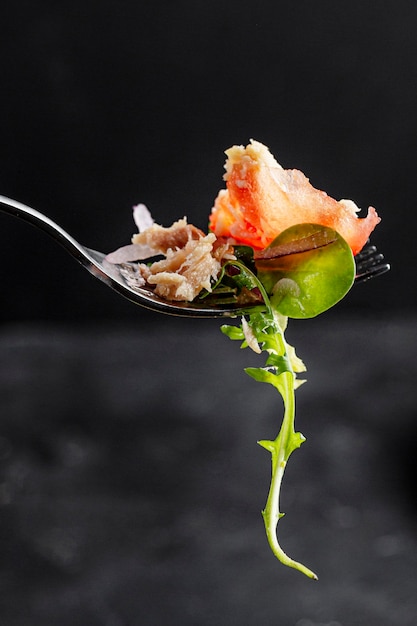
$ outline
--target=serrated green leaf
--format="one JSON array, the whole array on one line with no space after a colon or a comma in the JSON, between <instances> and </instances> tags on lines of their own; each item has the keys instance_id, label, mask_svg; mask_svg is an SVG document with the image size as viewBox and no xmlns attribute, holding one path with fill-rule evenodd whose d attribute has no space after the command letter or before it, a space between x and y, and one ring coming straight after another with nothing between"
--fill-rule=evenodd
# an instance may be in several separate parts
<instances>
[{"instance_id":1,"label":"serrated green leaf","mask_svg":"<svg viewBox=\"0 0 417 626\"><path fill-rule=\"evenodd\" d=\"M267 450L272 453L274 450L275 449L274 442L269 440L261 440L257 442L259 445Z\"/></svg>"},{"instance_id":2,"label":"serrated green leaf","mask_svg":"<svg viewBox=\"0 0 417 626\"><path fill-rule=\"evenodd\" d=\"M281 373L285 371L292 372L290 360L287 355L277 355L273 353L268 356L266 363L268 366L272 366L276 368L277 373Z\"/></svg>"},{"instance_id":3,"label":"serrated green leaf","mask_svg":"<svg viewBox=\"0 0 417 626\"><path fill-rule=\"evenodd\" d=\"M242 341L245 339L243 331L241 327L239 326L226 325L222 325L220 328L221 332L222 332L232 340L238 340Z\"/></svg>"},{"instance_id":4,"label":"serrated green leaf","mask_svg":"<svg viewBox=\"0 0 417 626\"><path fill-rule=\"evenodd\" d=\"M284 564L300 571L311 578L318 578L311 570L302 564L292 559L284 552L279 543L277 535L277 525L283 514L279 510L281 484L287 461L291 453L300 446L304 439L302 435L294 431L295 409L294 389L298 382L293 367L293 363L299 371L305 369L301 361L295 356L295 351L285 342L284 331L286 327L286 319L282 314L272 309L267 294L262 285L258 286L263 293L266 310L262 312L255 312L249 315L247 320L237 327L226 325L222 327L222 331L231 338L240 339L245 336L244 327L252 343L253 337L257 340L261 349L268 355L266 367L248 367L244 371L256 381L268 383L275 387L281 395L284 402L284 415L278 436L274 441L262 440L257 442L272 454L272 470L270 488L266 504L262 514L269 544L275 556ZM241 346L246 345L245 340Z\"/></svg>"},{"instance_id":5,"label":"serrated green leaf","mask_svg":"<svg viewBox=\"0 0 417 626\"><path fill-rule=\"evenodd\" d=\"M244 371L250 376L254 379L259 382L269 383L275 385L275 381L276 375L272 372L263 368L247 367Z\"/></svg>"}]
</instances>

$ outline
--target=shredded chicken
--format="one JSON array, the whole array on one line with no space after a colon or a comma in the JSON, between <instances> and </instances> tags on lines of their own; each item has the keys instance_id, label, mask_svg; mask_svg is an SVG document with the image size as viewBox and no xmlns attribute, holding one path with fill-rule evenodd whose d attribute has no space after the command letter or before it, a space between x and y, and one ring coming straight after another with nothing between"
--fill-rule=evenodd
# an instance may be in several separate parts
<instances>
[{"instance_id":1,"label":"shredded chicken","mask_svg":"<svg viewBox=\"0 0 417 626\"><path fill-rule=\"evenodd\" d=\"M138 265L139 271L148 284L155 287L155 293L167 300L192 301L204 289L211 291L212 281L216 280L220 272L223 259L233 259L233 249L229 244L220 242L213 233L206 235L196 227L187 223L186 217L174 223L171 227L166 228L155 224L132 237L132 245L145 246L153 250L155 255L162 254L166 257L149 265L142 263Z\"/></svg>"},{"instance_id":2,"label":"shredded chicken","mask_svg":"<svg viewBox=\"0 0 417 626\"><path fill-rule=\"evenodd\" d=\"M218 278L224 261L235 259L232 246L225 239L219 238L213 233L206 234L195 226L187 223L186 217L175 222L168 228L154 223L152 216L145 205L141 204L134 207L134 220L140 232L132 236L131 244L120 248L106 256L106 261L120 266L120 270L128 284L135 286L143 286L148 283L160 297L168 300L191 301L204 289L210 292L214 281ZM154 257L165 257L150 262Z\"/></svg>"},{"instance_id":3,"label":"shredded chicken","mask_svg":"<svg viewBox=\"0 0 417 626\"><path fill-rule=\"evenodd\" d=\"M165 259L154 262L150 267L141 265L142 274L150 285L155 285L155 292L162 297L169 300L181 300L192 301L203 288L211 291L211 279L215 279L219 273L221 267L219 261L211 255L213 244L216 238L214 233L197 239L189 239L183 247L167 248Z\"/></svg>"},{"instance_id":4,"label":"shredded chicken","mask_svg":"<svg viewBox=\"0 0 417 626\"><path fill-rule=\"evenodd\" d=\"M185 217L173 223L171 227L166 228L155 223L132 237L132 243L147 246L155 251L155 254L165 254L170 249L183 248L190 239L197 240L204 236L204 232L192 225L187 224L187 220Z\"/></svg>"}]
</instances>

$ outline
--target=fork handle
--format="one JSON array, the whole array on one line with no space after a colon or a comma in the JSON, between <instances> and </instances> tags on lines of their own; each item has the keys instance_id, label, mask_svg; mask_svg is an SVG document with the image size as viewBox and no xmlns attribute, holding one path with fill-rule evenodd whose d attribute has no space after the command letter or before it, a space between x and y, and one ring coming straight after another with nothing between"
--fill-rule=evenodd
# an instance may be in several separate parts
<instances>
[{"instance_id":1,"label":"fork handle","mask_svg":"<svg viewBox=\"0 0 417 626\"><path fill-rule=\"evenodd\" d=\"M68 233L52 220L38 211L20 202L2 195L0 195L0 211L21 219L39 228L49 235L66 249L79 260L84 256L83 251L83 247Z\"/></svg>"}]
</instances>

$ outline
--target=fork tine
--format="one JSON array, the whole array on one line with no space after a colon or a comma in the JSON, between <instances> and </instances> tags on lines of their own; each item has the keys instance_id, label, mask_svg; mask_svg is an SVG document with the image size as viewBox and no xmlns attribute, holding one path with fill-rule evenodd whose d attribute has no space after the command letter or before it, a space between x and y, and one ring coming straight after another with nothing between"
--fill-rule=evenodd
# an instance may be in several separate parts
<instances>
[{"instance_id":1,"label":"fork tine","mask_svg":"<svg viewBox=\"0 0 417 626\"><path fill-rule=\"evenodd\" d=\"M381 265L383 260L384 262L384 257L382 253L374 253L376 254L372 255L361 261L356 263L357 270L360 272L362 270L375 265Z\"/></svg>"},{"instance_id":2,"label":"fork tine","mask_svg":"<svg viewBox=\"0 0 417 626\"><path fill-rule=\"evenodd\" d=\"M368 268L361 273L356 275L355 280L357 283L366 281L372 278L380 275L389 271L391 266L388 264L382 264L380 265L375 265Z\"/></svg>"},{"instance_id":3,"label":"fork tine","mask_svg":"<svg viewBox=\"0 0 417 626\"><path fill-rule=\"evenodd\" d=\"M390 266L388 263L384 263L384 255L377 251L376 245L371 245L367 244L355 257L356 265L356 276L355 278L356 282L363 282L369 279L382 274L390 270Z\"/></svg>"}]
</instances>

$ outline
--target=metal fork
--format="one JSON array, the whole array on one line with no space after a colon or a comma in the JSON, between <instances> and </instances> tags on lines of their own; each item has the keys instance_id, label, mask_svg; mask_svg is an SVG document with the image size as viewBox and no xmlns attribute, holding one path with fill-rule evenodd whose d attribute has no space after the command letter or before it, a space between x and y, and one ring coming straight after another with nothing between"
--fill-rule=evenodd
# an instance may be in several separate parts
<instances>
[{"instance_id":1,"label":"metal fork","mask_svg":"<svg viewBox=\"0 0 417 626\"><path fill-rule=\"evenodd\" d=\"M36 226L45 232L61 245L83 266L95 277L137 305L162 313L178 316L207 318L214 317L233 317L241 315L259 305L248 305L244 307L233 305L209 305L181 302L167 301L159 297L151 290L134 284L134 265L126 264L119 266L106 261L105 254L83 246L51 219L34 209L13 199L0 195L0 211L19 218ZM383 255L377 252L376 247L367 245L356 257L357 265L357 271L356 282L362 282L387 271L391 268L384 260Z\"/></svg>"}]
</instances>

